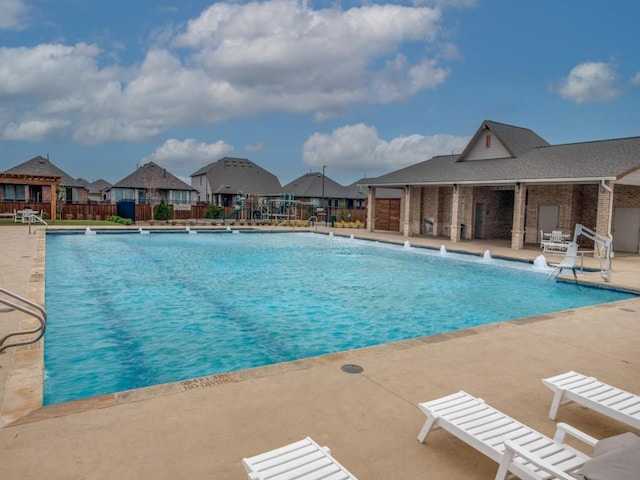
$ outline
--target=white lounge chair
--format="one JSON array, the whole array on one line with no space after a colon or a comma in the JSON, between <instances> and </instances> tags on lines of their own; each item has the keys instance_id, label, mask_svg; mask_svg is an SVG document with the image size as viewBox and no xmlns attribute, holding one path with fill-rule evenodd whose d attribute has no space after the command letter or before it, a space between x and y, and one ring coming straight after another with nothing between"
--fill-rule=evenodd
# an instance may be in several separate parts
<instances>
[{"instance_id":1,"label":"white lounge chair","mask_svg":"<svg viewBox=\"0 0 640 480\"><path fill-rule=\"evenodd\" d=\"M431 429L442 428L473 447L499 464L496 480L505 480L509 472L522 479L535 480L555 478L565 480L574 479L568 473L577 471L590 457L563 442L567 433L592 446L598 443L596 439L562 423L557 424L558 429L553 440L511 418L486 404L483 400L462 391L454 394L418 405L428 418L418 436L418 440L423 444Z\"/></svg>"},{"instance_id":2,"label":"white lounge chair","mask_svg":"<svg viewBox=\"0 0 640 480\"><path fill-rule=\"evenodd\" d=\"M617 388L604 383L592 377L588 377L573 370L559 375L543 379L543 384L552 390L554 394L549 414L550 418L555 420L560 406L567 403L574 402L622 422L637 429L640 429L640 396Z\"/></svg>"},{"instance_id":3,"label":"white lounge chair","mask_svg":"<svg viewBox=\"0 0 640 480\"><path fill-rule=\"evenodd\" d=\"M297 479L330 480L357 480L355 476L351 473L331 456L329 448L319 446L310 436L300 441L242 460L243 465L248 474L248 480L293 480Z\"/></svg>"}]
</instances>

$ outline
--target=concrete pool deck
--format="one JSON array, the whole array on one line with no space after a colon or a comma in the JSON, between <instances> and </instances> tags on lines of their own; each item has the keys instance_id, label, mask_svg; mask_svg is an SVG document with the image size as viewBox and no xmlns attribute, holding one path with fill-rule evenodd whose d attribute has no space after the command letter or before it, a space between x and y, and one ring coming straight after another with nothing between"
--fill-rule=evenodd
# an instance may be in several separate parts
<instances>
[{"instance_id":1,"label":"concrete pool deck","mask_svg":"<svg viewBox=\"0 0 640 480\"><path fill-rule=\"evenodd\" d=\"M0 477L10 479L66 479L139 478L246 479L240 459L309 436L332 449L333 455L360 479L493 479L498 465L443 431L432 432L424 446L415 439L425 419L416 404L463 389L549 436L553 435L556 423L547 417L552 394L539 379L572 369L640 394L640 297L625 301L573 310L249 370L41 408L41 392L34 391L32 380L42 375L42 343L0 354ZM0 285L41 303L44 299L44 242L40 235L28 234L26 226L0 227ZM574 404L562 408L558 418L600 439L634 429ZM453 244L442 239L410 238L411 244L482 254L487 248L494 257L502 256L531 261L541 253L539 249L512 251L506 242L464 242ZM640 291L640 255L616 255L610 285ZM402 235L338 229L334 233L403 244ZM0 306L0 335L24 320L21 315ZM349 374L340 370L345 363L363 366L363 374ZM595 273L584 274L578 277L605 285ZM585 259L585 267L596 267L594 259Z\"/></svg>"}]
</instances>

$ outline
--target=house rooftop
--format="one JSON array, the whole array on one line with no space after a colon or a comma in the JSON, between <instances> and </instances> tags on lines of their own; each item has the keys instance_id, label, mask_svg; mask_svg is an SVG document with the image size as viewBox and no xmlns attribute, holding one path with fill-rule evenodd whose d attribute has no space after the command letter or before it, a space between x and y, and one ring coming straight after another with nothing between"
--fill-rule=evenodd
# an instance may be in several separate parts
<instances>
[{"instance_id":1,"label":"house rooftop","mask_svg":"<svg viewBox=\"0 0 640 480\"><path fill-rule=\"evenodd\" d=\"M29 160L13 167L5 171L4 173L26 174L50 176L51 175L56 175L61 177L60 185L64 187L74 187L83 188L84 185L53 164L49 159L41 156L37 156Z\"/></svg>"},{"instance_id":2,"label":"house rooftop","mask_svg":"<svg viewBox=\"0 0 640 480\"><path fill-rule=\"evenodd\" d=\"M281 190L280 182L276 176L248 159L235 157L224 157L199 169L191 175L191 177L206 176L209 186L209 193L214 194L279 194Z\"/></svg>"},{"instance_id":3,"label":"house rooftop","mask_svg":"<svg viewBox=\"0 0 640 480\"><path fill-rule=\"evenodd\" d=\"M110 188L142 188L149 189L151 188L163 190L194 190L193 188L169 172L164 168L158 165L153 162L149 162L138 168L132 173L115 184Z\"/></svg>"},{"instance_id":4,"label":"house rooftop","mask_svg":"<svg viewBox=\"0 0 640 480\"><path fill-rule=\"evenodd\" d=\"M378 177L361 180L362 185L383 186L457 184L494 184L519 182L536 183L598 182L602 180L615 180L625 184L624 177L635 172L640 166L640 137L635 137L555 145L551 145L529 130L489 121L485 121L461 154L436 156L430 159ZM495 158L469 159L470 152L484 130L489 130L501 143L511 156ZM637 185L635 176L626 180Z\"/></svg>"}]
</instances>

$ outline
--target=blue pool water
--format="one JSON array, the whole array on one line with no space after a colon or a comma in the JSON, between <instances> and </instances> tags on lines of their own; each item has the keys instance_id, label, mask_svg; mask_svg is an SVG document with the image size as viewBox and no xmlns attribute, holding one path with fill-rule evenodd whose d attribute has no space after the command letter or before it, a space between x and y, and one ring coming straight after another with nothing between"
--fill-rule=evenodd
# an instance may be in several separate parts
<instances>
[{"instance_id":1,"label":"blue pool water","mask_svg":"<svg viewBox=\"0 0 640 480\"><path fill-rule=\"evenodd\" d=\"M490 323L628 298L630 294L548 281L546 272L536 271L532 265L515 262L488 261L482 258L310 233L203 233L197 234L149 234L47 235L46 276L46 302L48 325L45 340L45 405L80 398L280 362L454 330Z\"/></svg>"}]
</instances>

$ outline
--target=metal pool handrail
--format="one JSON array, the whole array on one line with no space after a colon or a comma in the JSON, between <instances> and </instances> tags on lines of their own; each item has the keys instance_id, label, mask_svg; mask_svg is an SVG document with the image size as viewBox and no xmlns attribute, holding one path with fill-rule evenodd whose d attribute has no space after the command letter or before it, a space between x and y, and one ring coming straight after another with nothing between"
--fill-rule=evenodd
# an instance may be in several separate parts
<instances>
[{"instance_id":1,"label":"metal pool handrail","mask_svg":"<svg viewBox=\"0 0 640 480\"><path fill-rule=\"evenodd\" d=\"M32 310L20 304L5 298L0 297L0 303L27 314L35 318L39 321L39 325L33 329L9 333L0 339L0 353L9 348L18 346L31 344L35 343L43 337L46 329L46 310L40 305L28 299L6 289L0 287L0 293L4 294L37 309L38 311ZM13 336L22 335L29 335L32 334L38 334L33 338L19 340L5 345L6 340Z\"/></svg>"}]
</instances>

